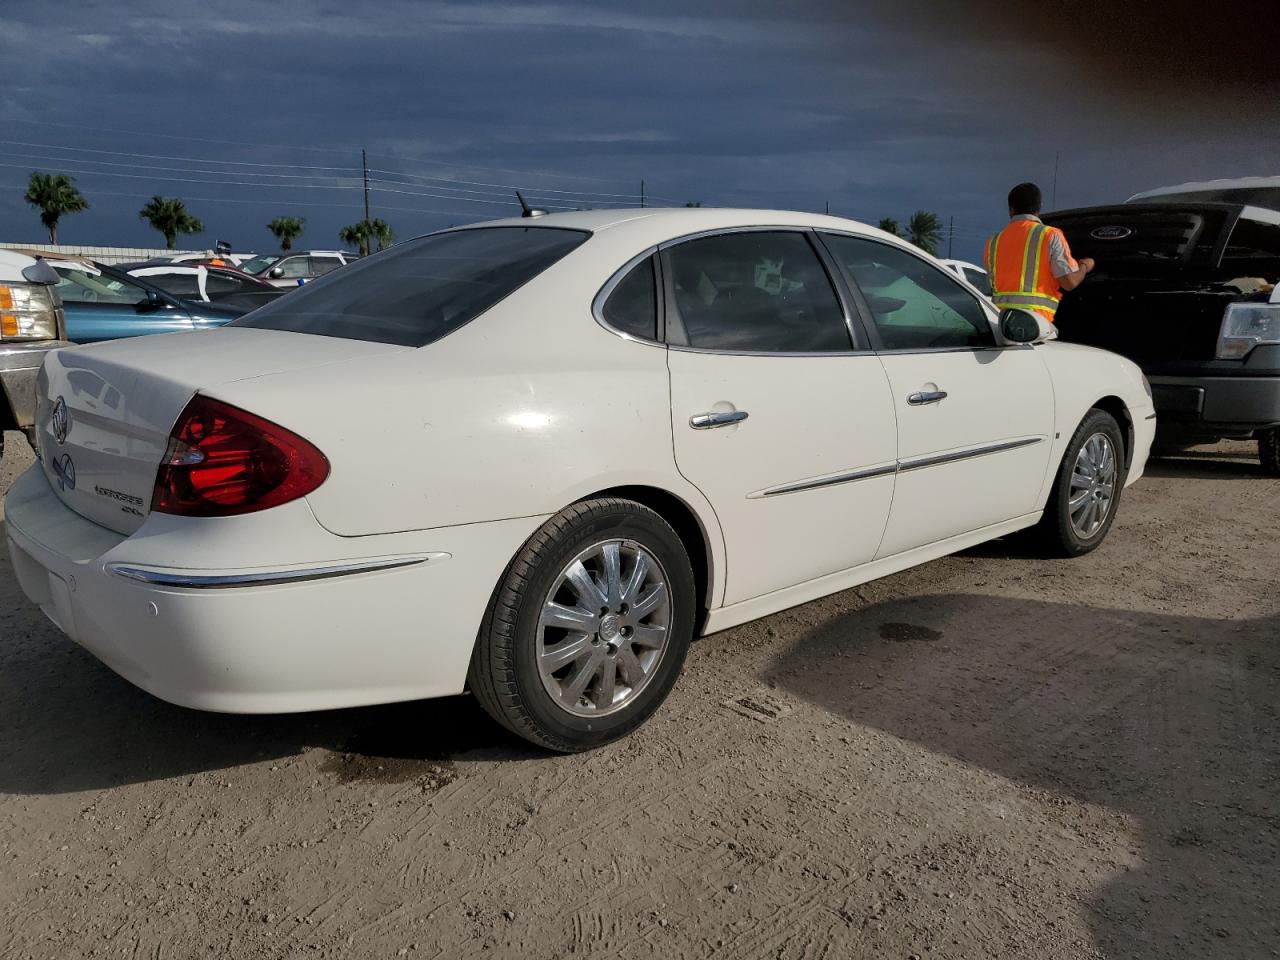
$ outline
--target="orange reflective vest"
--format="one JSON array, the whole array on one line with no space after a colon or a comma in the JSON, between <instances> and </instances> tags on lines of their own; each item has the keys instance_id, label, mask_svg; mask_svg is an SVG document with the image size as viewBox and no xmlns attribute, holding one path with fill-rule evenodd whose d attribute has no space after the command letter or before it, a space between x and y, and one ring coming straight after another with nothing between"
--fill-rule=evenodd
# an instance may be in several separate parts
<instances>
[{"instance_id":1,"label":"orange reflective vest","mask_svg":"<svg viewBox=\"0 0 1280 960\"><path fill-rule=\"evenodd\" d=\"M1051 236L1056 229L1034 220L1014 219L986 244L985 262L991 279L994 303L1001 309L1015 307L1035 312L1052 322L1062 295L1061 288L1053 274L1050 259Z\"/></svg>"}]
</instances>

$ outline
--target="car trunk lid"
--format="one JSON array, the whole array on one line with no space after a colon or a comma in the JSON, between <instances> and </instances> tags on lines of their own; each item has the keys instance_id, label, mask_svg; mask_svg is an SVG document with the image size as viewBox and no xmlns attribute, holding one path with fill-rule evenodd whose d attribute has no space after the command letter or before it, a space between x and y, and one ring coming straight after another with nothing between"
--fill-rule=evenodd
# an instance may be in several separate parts
<instances>
[{"instance_id":1,"label":"car trunk lid","mask_svg":"<svg viewBox=\"0 0 1280 960\"><path fill-rule=\"evenodd\" d=\"M310 367L347 362L406 349L390 345L274 331L230 328L184 334L163 335L55 351L46 359L37 384L37 444L44 473L60 501L84 517L119 533L130 534L139 528L149 514L156 475L175 423L193 394L229 383Z\"/></svg>"}]
</instances>

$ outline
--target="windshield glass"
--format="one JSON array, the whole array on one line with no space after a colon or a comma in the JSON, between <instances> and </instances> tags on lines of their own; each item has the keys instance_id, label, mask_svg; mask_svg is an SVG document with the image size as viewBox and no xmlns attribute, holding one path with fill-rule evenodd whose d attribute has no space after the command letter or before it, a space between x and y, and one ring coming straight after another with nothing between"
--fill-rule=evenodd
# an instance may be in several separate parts
<instances>
[{"instance_id":1,"label":"windshield glass","mask_svg":"<svg viewBox=\"0 0 1280 960\"><path fill-rule=\"evenodd\" d=\"M273 263L280 259L279 255L260 255L247 260L241 264L240 269L248 273L256 275L261 273Z\"/></svg>"},{"instance_id":2,"label":"windshield glass","mask_svg":"<svg viewBox=\"0 0 1280 960\"><path fill-rule=\"evenodd\" d=\"M409 241L331 273L254 312L236 325L419 347L431 343L478 316L572 251L590 236L584 231L550 227L488 227L445 232Z\"/></svg>"},{"instance_id":3,"label":"windshield glass","mask_svg":"<svg viewBox=\"0 0 1280 960\"><path fill-rule=\"evenodd\" d=\"M1280 186L1248 186L1246 187L1230 187L1195 190L1177 193L1163 194L1138 200L1133 202L1168 203L1201 202L1223 202L1249 204L1275 210L1280 210Z\"/></svg>"}]
</instances>

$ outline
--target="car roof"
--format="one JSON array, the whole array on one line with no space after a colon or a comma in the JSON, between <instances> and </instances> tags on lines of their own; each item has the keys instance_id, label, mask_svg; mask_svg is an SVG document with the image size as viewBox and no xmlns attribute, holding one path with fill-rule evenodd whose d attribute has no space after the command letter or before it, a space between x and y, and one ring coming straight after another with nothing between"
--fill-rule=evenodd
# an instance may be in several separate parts
<instances>
[{"instance_id":1,"label":"car roof","mask_svg":"<svg viewBox=\"0 0 1280 960\"><path fill-rule=\"evenodd\" d=\"M1176 185L1160 187L1138 193L1129 198L1129 202L1161 196L1182 194L1192 192L1232 189L1265 188L1280 188L1280 176L1260 176L1258 177L1228 178L1184 183Z\"/></svg>"},{"instance_id":2,"label":"car roof","mask_svg":"<svg viewBox=\"0 0 1280 960\"><path fill-rule=\"evenodd\" d=\"M472 229L486 227L540 227L588 230L594 233L633 234L654 243L689 234L742 227L764 227L768 226L816 228L861 234L891 241L897 245L908 246L902 239L860 222L833 216L796 211L752 209L714 208L631 208L627 209L604 209L551 213L531 217L518 217L461 225L456 229Z\"/></svg>"}]
</instances>

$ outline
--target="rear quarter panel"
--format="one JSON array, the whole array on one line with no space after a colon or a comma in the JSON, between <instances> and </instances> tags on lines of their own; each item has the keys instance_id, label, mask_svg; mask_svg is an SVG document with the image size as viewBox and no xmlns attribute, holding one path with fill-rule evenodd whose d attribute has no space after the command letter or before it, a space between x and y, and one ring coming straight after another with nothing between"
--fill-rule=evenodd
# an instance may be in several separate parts
<instances>
[{"instance_id":1,"label":"rear quarter panel","mask_svg":"<svg viewBox=\"0 0 1280 960\"><path fill-rule=\"evenodd\" d=\"M646 485L663 489L686 502L709 532L709 547L717 557L723 549L711 507L675 468L672 446L669 382L665 348L623 339L601 327L591 314L591 300L613 272L635 252L624 247L602 251L591 242L469 324L433 344L392 356L344 364L329 371L300 371L222 385L209 393L273 420L310 439L331 459L331 476L307 499L321 524L339 536L361 536L551 514L594 492L622 485Z\"/></svg>"}]
</instances>

